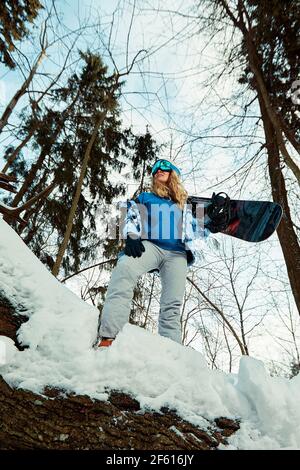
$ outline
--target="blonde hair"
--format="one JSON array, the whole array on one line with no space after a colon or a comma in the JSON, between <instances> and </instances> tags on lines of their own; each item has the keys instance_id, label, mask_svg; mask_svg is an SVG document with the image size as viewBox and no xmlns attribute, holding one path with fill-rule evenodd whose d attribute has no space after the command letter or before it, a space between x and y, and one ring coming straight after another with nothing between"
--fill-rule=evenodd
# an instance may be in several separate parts
<instances>
[{"instance_id":1,"label":"blonde hair","mask_svg":"<svg viewBox=\"0 0 300 470\"><path fill-rule=\"evenodd\" d=\"M176 203L177 203L180 208L183 209L187 199L188 195L187 191L184 188L177 173L173 170L171 170L169 178L166 183L161 183L153 176L150 190L157 195L161 197L169 197Z\"/></svg>"}]
</instances>

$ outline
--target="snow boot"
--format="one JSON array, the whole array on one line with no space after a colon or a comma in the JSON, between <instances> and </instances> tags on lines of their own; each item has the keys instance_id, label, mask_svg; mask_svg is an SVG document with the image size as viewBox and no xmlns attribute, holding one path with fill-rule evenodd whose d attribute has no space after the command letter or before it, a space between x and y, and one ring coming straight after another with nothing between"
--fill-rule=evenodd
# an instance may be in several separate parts
<instances>
[{"instance_id":1,"label":"snow boot","mask_svg":"<svg viewBox=\"0 0 300 470\"><path fill-rule=\"evenodd\" d=\"M98 345L99 348L106 347L107 347L111 346L113 341L114 341L114 338L109 338L103 337Z\"/></svg>"}]
</instances>

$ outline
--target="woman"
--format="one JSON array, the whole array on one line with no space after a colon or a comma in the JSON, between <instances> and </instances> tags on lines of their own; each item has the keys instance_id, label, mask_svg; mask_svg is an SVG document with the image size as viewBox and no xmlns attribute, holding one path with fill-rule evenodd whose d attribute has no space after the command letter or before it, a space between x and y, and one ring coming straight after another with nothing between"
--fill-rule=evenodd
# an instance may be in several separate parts
<instances>
[{"instance_id":1,"label":"woman","mask_svg":"<svg viewBox=\"0 0 300 470\"><path fill-rule=\"evenodd\" d=\"M180 313L186 282L187 267L194 263L197 252L196 242L207 237L210 232L200 227L186 203L187 194L180 180L180 171L172 161L164 159L156 161L152 169L152 181L151 192L143 192L134 200L129 201L127 205L128 209L123 234L126 239L125 251L121 252L116 266L113 271L107 292L102 314L100 330L101 340L98 347L106 347L111 345L117 334L128 320L133 293L138 277L147 272L159 271L162 289L161 293L158 333L181 344L181 336Z\"/></svg>"}]
</instances>

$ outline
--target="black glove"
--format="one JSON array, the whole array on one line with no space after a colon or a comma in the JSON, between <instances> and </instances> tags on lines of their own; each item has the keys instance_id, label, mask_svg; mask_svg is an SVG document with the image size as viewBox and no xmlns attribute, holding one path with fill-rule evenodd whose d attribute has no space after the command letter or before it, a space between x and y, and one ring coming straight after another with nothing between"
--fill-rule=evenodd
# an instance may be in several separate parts
<instances>
[{"instance_id":1,"label":"black glove","mask_svg":"<svg viewBox=\"0 0 300 470\"><path fill-rule=\"evenodd\" d=\"M229 224L231 215L230 206L230 200L229 196L225 193L220 193L217 194L213 193L211 200L211 204L207 208L207 214L211 220L205 225L212 233L216 233L225 230ZM220 195L225 194L225 197Z\"/></svg>"},{"instance_id":2,"label":"black glove","mask_svg":"<svg viewBox=\"0 0 300 470\"><path fill-rule=\"evenodd\" d=\"M128 234L126 241L125 249L124 251L126 255L131 256L135 258L137 257L141 257L143 252L145 251L145 248L141 240L141 238L135 238L137 239L131 238Z\"/></svg>"}]
</instances>

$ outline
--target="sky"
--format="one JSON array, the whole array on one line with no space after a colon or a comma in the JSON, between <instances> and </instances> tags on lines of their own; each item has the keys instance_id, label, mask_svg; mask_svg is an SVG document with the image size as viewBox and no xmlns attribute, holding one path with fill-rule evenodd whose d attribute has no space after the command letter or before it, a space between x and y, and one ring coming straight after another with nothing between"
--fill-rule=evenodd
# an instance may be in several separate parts
<instances>
[{"instance_id":1,"label":"sky","mask_svg":"<svg viewBox=\"0 0 300 470\"><path fill-rule=\"evenodd\" d=\"M200 110L197 103L209 92L202 87L202 82L209 77L213 66L217 67L219 58L214 46L209 44L208 39L195 34L199 26L194 20L174 17L167 13L161 16L155 10L162 5L164 9L176 10L177 6L182 8L183 2L153 2L153 6L144 1L130 2L92 0L83 2L57 1L57 12L64 25L57 28L57 34L70 34L64 42L66 46L77 36L68 32L75 29L87 19L90 23L100 23L100 27L86 30L76 43L76 47L90 47L93 51L102 53L109 68L113 67L112 58L119 71L124 72L136 55L140 53L130 74L126 77L123 91L122 116L124 125L131 125L135 131L144 133L147 125L158 142L167 144L165 155L170 155L182 164L185 184L193 187L195 191L198 186L188 176L191 172L190 138L189 134L192 129L198 136L206 126L210 126L211 117L206 112L210 105L210 101L218 97L226 98L231 89L232 83L224 78L220 87L211 92ZM233 156L224 149L214 156L208 146L205 150L209 155L209 159L202 155L200 161L194 151L192 165L200 168L200 175L211 184L214 183L216 164L222 157L222 165L218 165L218 179L222 178L232 162ZM64 58L65 51L55 43L49 50L40 68L41 73L55 73ZM15 91L22 78L18 73L4 71L0 83L0 94L3 105ZM21 48L31 60L38 55L30 43L23 42ZM38 76L37 83L45 83L45 77ZM191 1L184 4L184 10L189 11ZM49 33L49 43L56 37ZM192 36L187 42L186 36ZM111 57L107 51L111 49Z\"/></svg>"}]
</instances>

